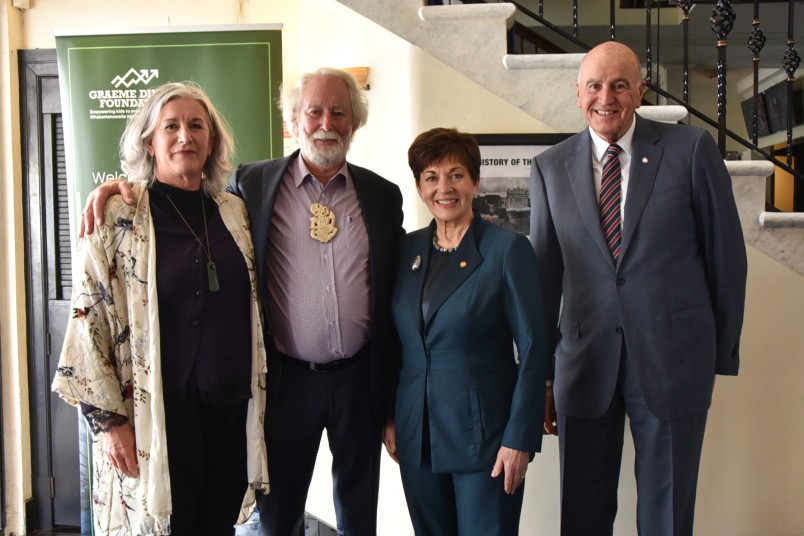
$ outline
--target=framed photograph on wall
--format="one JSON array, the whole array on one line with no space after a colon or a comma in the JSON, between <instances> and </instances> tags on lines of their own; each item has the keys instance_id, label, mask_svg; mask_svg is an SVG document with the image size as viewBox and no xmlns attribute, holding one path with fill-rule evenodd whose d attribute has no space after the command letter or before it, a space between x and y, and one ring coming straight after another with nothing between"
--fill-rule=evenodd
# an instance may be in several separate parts
<instances>
[{"instance_id":1,"label":"framed photograph on wall","mask_svg":"<svg viewBox=\"0 0 804 536\"><path fill-rule=\"evenodd\" d=\"M529 180L532 159L538 154L572 135L573 134L475 134L481 153L480 185L477 197L473 201L473 209L488 221L523 234L528 235L530 226L530 201Z\"/></svg>"}]
</instances>

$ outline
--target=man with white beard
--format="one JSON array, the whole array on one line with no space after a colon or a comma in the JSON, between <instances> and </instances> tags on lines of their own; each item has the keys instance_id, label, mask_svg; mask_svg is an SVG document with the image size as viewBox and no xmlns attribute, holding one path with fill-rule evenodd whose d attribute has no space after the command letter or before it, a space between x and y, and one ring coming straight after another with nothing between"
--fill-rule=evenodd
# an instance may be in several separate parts
<instances>
[{"instance_id":1,"label":"man with white beard","mask_svg":"<svg viewBox=\"0 0 804 536\"><path fill-rule=\"evenodd\" d=\"M336 69L322 68L302 76L296 87L282 87L282 115L301 148L285 158L243 164L233 173L228 190L244 199L250 216L260 294L266 311L265 342L268 352L267 397L265 427L270 476L270 492L259 497L261 534L271 536L298 535L322 433L326 429L332 456L333 491L339 536L375 536L382 427L386 419L387 395L393 391L386 378L399 359L399 344L390 315L391 274L396 242L404 234L401 192L397 186L369 170L345 162L354 132L366 123L368 101L350 74ZM131 195L125 183L116 182L98 187L90 202L95 208L84 212L84 226L91 233L94 214L102 215L106 197L119 190L127 200Z\"/></svg>"},{"instance_id":2,"label":"man with white beard","mask_svg":"<svg viewBox=\"0 0 804 536\"><path fill-rule=\"evenodd\" d=\"M368 110L366 98L348 72L324 68L303 75L297 87L283 88L282 105L285 120L301 149L284 158L241 165L233 175L229 190L245 199L251 220L261 292L267 313L265 340L269 351L268 394L266 433L272 489L259 500L261 531L269 536L288 536L298 533L322 432L326 429L332 456L333 491L339 535L375 536L382 425L385 421L387 369L398 359L399 348L389 312L391 264L397 239L403 235L401 194L398 187L370 171L345 162L354 132L365 123Z\"/></svg>"}]
</instances>

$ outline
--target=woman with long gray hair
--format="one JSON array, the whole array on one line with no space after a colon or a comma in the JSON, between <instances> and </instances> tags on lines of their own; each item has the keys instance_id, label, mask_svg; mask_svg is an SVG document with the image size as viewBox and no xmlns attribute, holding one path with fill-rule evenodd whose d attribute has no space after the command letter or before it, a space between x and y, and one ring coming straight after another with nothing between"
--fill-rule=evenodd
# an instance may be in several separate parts
<instances>
[{"instance_id":1,"label":"woman with long gray hair","mask_svg":"<svg viewBox=\"0 0 804 536\"><path fill-rule=\"evenodd\" d=\"M53 390L81 409L93 433L93 508L96 535L232 535L242 507L253 505L253 489L268 490L268 476L263 430L266 364L253 249L244 202L223 191L230 169L233 141L227 125L203 90L197 84L186 82L160 85L128 122L120 142L121 163L137 202L131 207L116 195L106 203L104 223L82 241L72 301L72 310Z\"/></svg>"}]
</instances>

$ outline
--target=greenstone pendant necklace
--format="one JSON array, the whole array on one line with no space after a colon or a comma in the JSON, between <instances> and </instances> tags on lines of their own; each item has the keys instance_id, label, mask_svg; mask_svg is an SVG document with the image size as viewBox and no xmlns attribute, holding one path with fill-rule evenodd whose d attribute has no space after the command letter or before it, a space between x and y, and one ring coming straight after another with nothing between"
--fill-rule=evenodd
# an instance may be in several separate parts
<instances>
[{"instance_id":1,"label":"greenstone pendant necklace","mask_svg":"<svg viewBox=\"0 0 804 536\"><path fill-rule=\"evenodd\" d=\"M168 194L166 197L176 211L180 218L197 242L208 259L207 265L208 287L211 292L216 292L220 290L216 265L212 258L207 225L207 220L205 211L204 198L202 193L201 198L202 213L204 222L204 233L206 237L206 249L198 236L193 230Z\"/></svg>"}]
</instances>

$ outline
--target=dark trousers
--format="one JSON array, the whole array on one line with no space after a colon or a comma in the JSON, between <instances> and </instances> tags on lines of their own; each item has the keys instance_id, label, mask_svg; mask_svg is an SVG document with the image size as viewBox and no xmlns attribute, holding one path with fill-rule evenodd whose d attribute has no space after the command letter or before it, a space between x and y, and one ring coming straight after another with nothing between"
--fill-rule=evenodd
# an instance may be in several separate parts
<instances>
[{"instance_id":1,"label":"dark trousers","mask_svg":"<svg viewBox=\"0 0 804 536\"><path fill-rule=\"evenodd\" d=\"M490 476L491 470L474 473L433 473L430 469L401 465L400 470L407 504L416 536L514 536L518 534L520 516L524 492L524 481L513 495L504 493L503 476L496 478Z\"/></svg>"},{"instance_id":2,"label":"dark trousers","mask_svg":"<svg viewBox=\"0 0 804 536\"><path fill-rule=\"evenodd\" d=\"M637 487L637 526L639 534L645 536L683 536L692 534L697 481L707 413L702 413L671 421L659 421L647 407L632 372L627 353L624 349L618 385L610 407L600 419L573 418L559 413L558 418L561 467L561 536L609 536L613 534L613 525L617 510L617 493L622 455L625 415L629 418L636 453L635 472Z\"/></svg>"},{"instance_id":3,"label":"dark trousers","mask_svg":"<svg viewBox=\"0 0 804 536\"><path fill-rule=\"evenodd\" d=\"M333 493L339 535L354 536L375 536L379 475L381 432L373 418L370 369L370 359L366 356L348 367L332 371L315 371L287 364L283 364L277 393L269 394L266 423L271 492L259 498L261 534L265 536L296 536L303 519L306 499L323 431L326 430L332 456Z\"/></svg>"},{"instance_id":4,"label":"dark trousers","mask_svg":"<svg viewBox=\"0 0 804 536\"><path fill-rule=\"evenodd\" d=\"M201 400L197 392L192 392L182 401L166 401L165 408L169 471L173 512L171 516L171 536L232 536L248 486L247 460L246 422L248 399L225 405L210 405Z\"/></svg>"}]
</instances>

